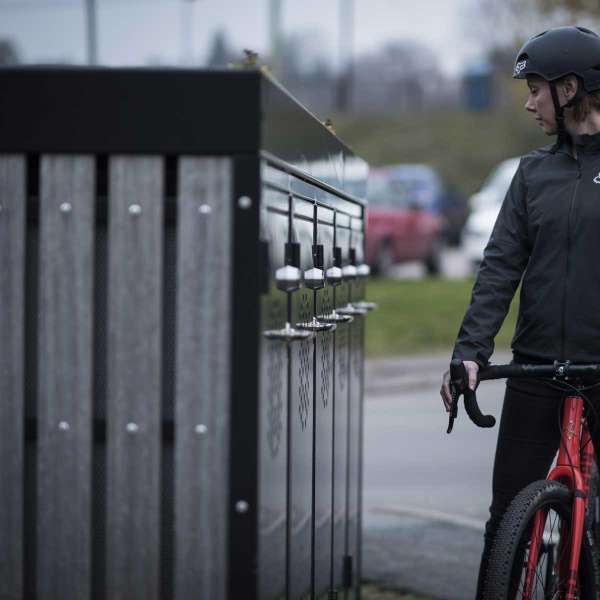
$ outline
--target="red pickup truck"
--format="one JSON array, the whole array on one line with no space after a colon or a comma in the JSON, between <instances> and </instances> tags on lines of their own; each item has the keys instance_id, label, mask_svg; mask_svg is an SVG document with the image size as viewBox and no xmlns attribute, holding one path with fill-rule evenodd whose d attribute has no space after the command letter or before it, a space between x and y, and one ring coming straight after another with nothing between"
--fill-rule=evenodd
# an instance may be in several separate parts
<instances>
[{"instance_id":1,"label":"red pickup truck","mask_svg":"<svg viewBox=\"0 0 600 600\"><path fill-rule=\"evenodd\" d=\"M385 167L370 170L367 193L368 203L368 222L366 252L367 262L371 265L373 272L383 276L388 275L392 266L396 263L411 261L423 261L428 274L437 275L440 270L440 257L444 242L444 234L447 224L444 218L438 211L431 209L421 191L413 187L403 178L394 178L394 167Z\"/></svg>"}]
</instances>

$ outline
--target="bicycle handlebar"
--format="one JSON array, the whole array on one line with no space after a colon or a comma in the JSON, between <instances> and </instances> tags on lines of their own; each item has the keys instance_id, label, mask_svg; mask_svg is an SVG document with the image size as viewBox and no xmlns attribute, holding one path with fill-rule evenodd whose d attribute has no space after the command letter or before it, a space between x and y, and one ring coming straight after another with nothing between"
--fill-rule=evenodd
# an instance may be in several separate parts
<instances>
[{"instance_id":1,"label":"bicycle handlebar","mask_svg":"<svg viewBox=\"0 0 600 600\"><path fill-rule=\"evenodd\" d=\"M478 373L479 380L488 380L512 377L518 378L518 377L562 379L568 379L568 377L573 377L587 375L596 375L600 376L600 365L596 364L580 365L572 364L568 361L562 363L556 361L553 365L510 364L506 365L494 365L483 368Z\"/></svg>"},{"instance_id":2,"label":"bicycle handlebar","mask_svg":"<svg viewBox=\"0 0 600 600\"><path fill-rule=\"evenodd\" d=\"M478 371L478 381L500 379L509 377L516 378L524 377L545 379L567 380L571 377L590 375L600 376L600 364L579 365L570 363L570 361L562 362L555 361L553 365L510 364L506 365L495 365L483 368ZM481 411L477 402L475 391L471 390L468 385L468 375L461 359L452 359L450 366L450 386L452 397L447 433L451 433L454 420L457 416L458 410L458 400L463 394L466 411L469 417L477 426L485 428L494 427L496 420L492 415L484 415Z\"/></svg>"}]
</instances>

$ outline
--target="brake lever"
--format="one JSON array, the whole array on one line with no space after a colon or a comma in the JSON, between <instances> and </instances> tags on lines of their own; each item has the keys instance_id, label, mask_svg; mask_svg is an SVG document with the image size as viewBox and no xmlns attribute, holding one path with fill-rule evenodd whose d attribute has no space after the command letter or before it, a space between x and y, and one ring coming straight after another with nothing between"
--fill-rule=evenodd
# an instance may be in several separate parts
<instances>
[{"instance_id":1,"label":"brake lever","mask_svg":"<svg viewBox=\"0 0 600 600\"><path fill-rule=\"evenodd\" d=\"M450 383L452 400L447 433L452 431L454 420L457 416L458 403L460 395L464 395L465 409L472 422L479 427L488 428L495 426L495 418L491 415L486 415L482 414L477 403L476 395L475 391L469 388L467 372L463 362L459 359L452 359L450 366ZM479 372L477 378L479 380Z\"/></svg>"},{"instance_id":2,"label":"brake lever","mask_svg":"<svg viewBox=\"0 0 600 600\"><path fill-rule=\"evenodd\" d=\"M450 387L452 398L447 431L448 435L452 432L454 421L458 415L458 402L460 395L460 393L455 385L451 381Z\"/></svg>"},{"instance_id":3,"label":"brake lever","mask_svg":"<svg viewBox=\"0 0 600 600\"><path fill-rule=\"evenodd\" d=\"M450 388L452 397L447 434L452 432L454 421L458 415L458 403L460 396L464 392L466 384L467 376L466 369L461 359L452 359L450 366Z\"/></svg>"}]
</instances>

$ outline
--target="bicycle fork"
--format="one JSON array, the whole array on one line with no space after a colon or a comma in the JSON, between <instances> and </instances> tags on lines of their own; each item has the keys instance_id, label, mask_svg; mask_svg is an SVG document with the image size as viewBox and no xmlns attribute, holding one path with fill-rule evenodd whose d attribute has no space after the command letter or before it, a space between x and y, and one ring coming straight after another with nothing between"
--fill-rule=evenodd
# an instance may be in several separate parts
<instances>
[{"instance_id":1,"label":"bicycle fork","mask_svg":"<svg viewBox=\"0 0 600 600\"><path fill-rule=\"evenodd\" d=\"M569 540L567 528L564 524L561 533L561 546L565 543L569 545L568 549L559 550L560 559L557 568L565 600L575 600L578 596L578 570L582 541L585 528L585 515L587 503L587 495L590 483L594 449L587 426L583 425L583 399L578 396L570 396L565 399L565 407L562 425L561 441L556 466L550 473L547 479L562 482L574 492L570 529L572 536ZM535 582L535 572L543 537L548 510L540 510L535 514L526 571L523 600L530 600Z\"/></svg>"}]
</instances>

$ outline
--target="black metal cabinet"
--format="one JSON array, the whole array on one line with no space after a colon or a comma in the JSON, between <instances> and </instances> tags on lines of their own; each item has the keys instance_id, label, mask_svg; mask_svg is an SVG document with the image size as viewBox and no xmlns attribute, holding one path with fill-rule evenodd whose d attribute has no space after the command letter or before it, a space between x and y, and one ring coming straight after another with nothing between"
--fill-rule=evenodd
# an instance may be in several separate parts
<instances>
[{"instance_id":1,"label":"black metal cabinet","mask_svg":"<svg viewBox=\"0 0 600 600\"><path fill-rule=\"evenodd\" d=\"M0 407L0 597L87 599L97 596L146 600L323 598L335 591L338 598L359 598L364 318L364 257L365 204L348 193L344 173L365 179L367 166L273 80L258 71L50 68L0 68L0 255L5 260L0 289L0 362L0 391L15 400Z\"/></svg>"}]
</instances>

